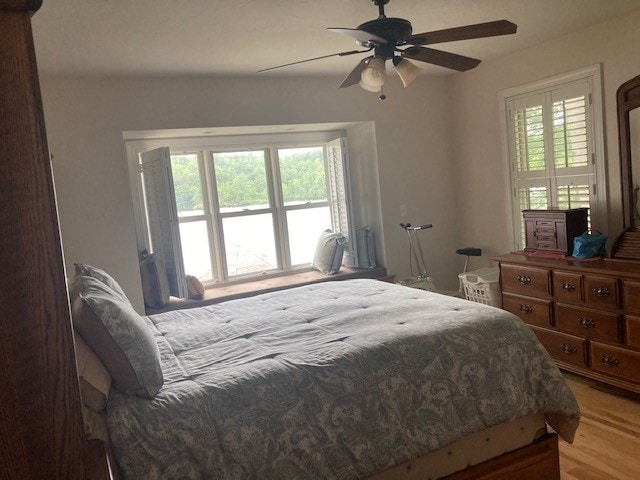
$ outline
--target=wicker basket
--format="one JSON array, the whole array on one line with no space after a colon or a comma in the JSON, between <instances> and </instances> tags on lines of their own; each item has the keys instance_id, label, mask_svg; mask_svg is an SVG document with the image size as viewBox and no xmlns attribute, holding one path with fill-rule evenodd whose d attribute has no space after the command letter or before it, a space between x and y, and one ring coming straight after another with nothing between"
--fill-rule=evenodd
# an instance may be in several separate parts
<instances>
[{"instance_id":1,"label":"wicker basket","mask_svg":"<svg viewBox=\"0 0 640 480\"><path fill-rule=\"evenodd\" d=\"M502 304L501 290L499 284L499 268L483 268L473 271L459 274L459 278L462 285L465 296L467 300L500 308Z\"/></svg>"}]
</instances>

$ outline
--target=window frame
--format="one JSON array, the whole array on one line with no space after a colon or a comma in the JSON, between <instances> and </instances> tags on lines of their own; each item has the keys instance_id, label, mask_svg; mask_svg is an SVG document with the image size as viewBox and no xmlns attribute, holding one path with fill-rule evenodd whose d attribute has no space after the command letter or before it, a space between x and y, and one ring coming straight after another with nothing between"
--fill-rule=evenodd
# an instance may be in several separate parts
<instances>
[{"instance_id":1,"label":"window frame","mask_svg":"<svg viewBox=\"0 0 640 480\"><path fill-rule=\"evenodd\" d=\"M141 153L162 146L168 146L171 156L198 154L201 183L205 175L209 179L214 174L213 153L221 153L227 151L266 150L266 168L275 171L268 179L268 187L270 191L270 207L263 212L252 211L245 213L223 213L216 218L212 201L217 201L217 196L211 187L212 182L205 181L202 186L204 215L178 216L178 223L206 220L211 254L212 274L216 280L206 283L210 285L219 283L232 284L269 276L279 276L311 270L310 263L293 266L289 260L290 249L288 245L282 245L289 241L286 220L286 216L288 211L327 207L331 208L331 195L329 191L328 145L337 140L341 140L346 155L346 145L347 131L329 129L308 132L256 134L221 136L212 136L200 135L180 137L166 136L149 138L147 132L141 132L146 138L130 138L139 132L124 133L131 174L132 161ZM285 241L277 241L276 252L280 262L277 269L229 277L223 252L216 245L223 245L222 232L220 228L211 229L210 225L217 224L222 221L222 217L230 217L267 212L271 214L274 222L274 236ZM273 182L280 181L277 154L277 149L321 147L325 164L325 180L327 184L327 201L285 205L281 193L275 196ZM132 187L134 195L134 212L139 250L146 246L145 234L146 228L141 207L144 201L138 178L132 178ZM350 199L355 187L349 183L347 187ZM356 227L356 220L352 214L350 223L354 231ZM136 197L141 198L140 202L136 202Z\"/></svg>"},{"instance_id":2,"label":"window frame","mask_svg":"<svg viewBox=\"0 0 640 480\"><path fill-rule=\"evenodd\" d=\"M330 207L328 162L326 142L309 141L296 143L284 142L262 147L258 144L236 148L210 148L199 152L200 157L204 159L205 173L201 175L201 180L206 186L207 198L203 200L211 220L208 224L209 239L213 273L215 278L207 283L230 282L269 275L311 269L307 264L293 265L291 261L291 249L289 243L287 212L298 210L307 210L323 207ZM263 155L268 194L268 205L264 207L240 210L231 212L222 212L219 205L215 168L215 155L242 151L262 151ZM247 274L230 276L227 265L223 223L225 219L261 215L270 214L273 226L276 260L277 264L276 268ZM327 192L327 199L303 204L285 205L283 193L278 149L313 148L322 148ZM190 221L192 217L182 217L179 222ZM182 150L178 153L186 153ZM216 228L212 229L214 223Z\"/></svg>"},{"instance_id":3,"label":"window frame","mask_svg":"<svg viewBox=\"0 0 640 480\"><path fill-rule=\"evenodd\" d=\"M602 93L601 64L597 64L524 85L504 90L499 93L499 101L501 128L505 200L507 211L508 242L511 248L517 250L525 247L520 242L519 227L522 222L522 216L519 203L515 201L513 192L517 185L514 178L516 168L510 131L512 127L509 110L511 102L517 99L556 90L561 90L567 85L576 82L585 81L589 83L590 89L592 139L593 144L592 157L594 183L589 188L593 188L590 213L593 220L591 228L607 231L607 189L606 164L604 144L604 125ZM556 175L547 184L547 188L552 188L563 175ZM552 132L545 140L545 148L553 148L548 139L553 141Z\"/></svg>"}]
</instances>

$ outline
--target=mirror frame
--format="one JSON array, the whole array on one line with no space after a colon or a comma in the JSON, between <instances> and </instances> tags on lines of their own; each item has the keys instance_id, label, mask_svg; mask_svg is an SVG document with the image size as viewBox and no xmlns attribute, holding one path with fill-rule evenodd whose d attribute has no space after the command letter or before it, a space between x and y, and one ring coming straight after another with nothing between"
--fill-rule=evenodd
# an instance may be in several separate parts
<instances>
[{"instance_id":1,"label":"mirror frame","mask_svg":"<svg viewBox=\"0 0 640 480\"><path fill-rule=\"evenodd\" d=\"M623 226L625 230L632 230L640 227L640 225L635 225L634 218L632 168L631 145L629 118L630 111L640 107L640 74L622 84L617 91L618 127L619 143L621 167L621 185L623 216Z\"/></svg>"}]
</instances>

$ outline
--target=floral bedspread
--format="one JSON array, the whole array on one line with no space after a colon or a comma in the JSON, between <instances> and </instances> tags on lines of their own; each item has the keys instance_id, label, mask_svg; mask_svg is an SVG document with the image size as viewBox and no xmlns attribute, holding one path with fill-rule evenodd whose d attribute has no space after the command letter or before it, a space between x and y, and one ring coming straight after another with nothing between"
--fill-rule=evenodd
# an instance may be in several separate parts
<instances>
[{"instance_id":1,"label":"floral bedspread","mask_svg":"<svg viewBox=\"0 0 640 480\"><path fill-rule=\"evenodd\" d=\"M534 412L545 412L548 423L567 440L571 442L579 421L579 409L571 392L554 363L527 326L515 316L495 308L416 289L372 280L347 280L310 285L195 309L176 311L146 317L160 348L165 385L154 399L148 400L111 391L108 407L108 424L116 458L125 479L331 479L361 478L442 447L467 434Z\"/></svg>"}]
</instances>

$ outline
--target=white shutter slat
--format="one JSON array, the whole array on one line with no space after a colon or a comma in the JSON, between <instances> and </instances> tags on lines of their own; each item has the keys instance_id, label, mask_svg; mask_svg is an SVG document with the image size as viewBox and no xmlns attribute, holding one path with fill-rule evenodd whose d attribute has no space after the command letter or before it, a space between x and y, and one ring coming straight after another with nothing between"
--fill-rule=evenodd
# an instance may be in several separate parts
<instances>
[{"instance_id":1,"label":"white shutter slat","mask_svg":"<svg viewBox=\"0 0 640 480\"><path fill-rule=\"evenodd\" d=\"M331 208L332 226L333 231L342 233L348 240L345 250L343 263L348 266L358 266L357 245L355 233L355 227L353 224L352 206L350 197L348 160L346 154L347 150L346 145L346 139L339 138L327 143L327 156L329 183L329 191Z\"/></svg>"},{"instance_id":2,"label":"white shutter slat","mask_svg":"<svg viewBox=\"0 0 640 480\"><path fill-rule=\"evenodd\" d=\"M542 105L535 105L514 109L513 121L515 146L516 162L517 170L521 172L540 170L545 170L544 154L545 155L544 135L543 114Z\"/></svg>"},{"instance_id":3,"label":"white shutter slat","mask_svg":"<svg viewBox=\"0 0 640 480\"><path fill-rule=\"evenodd\" d=\"M577 167L588 165L588 156L587 99L586 93L582 96L573 96L572 98L554 101L553 106L553 128L554 160L556 168Z\"/></svg>"}]
</instances>

